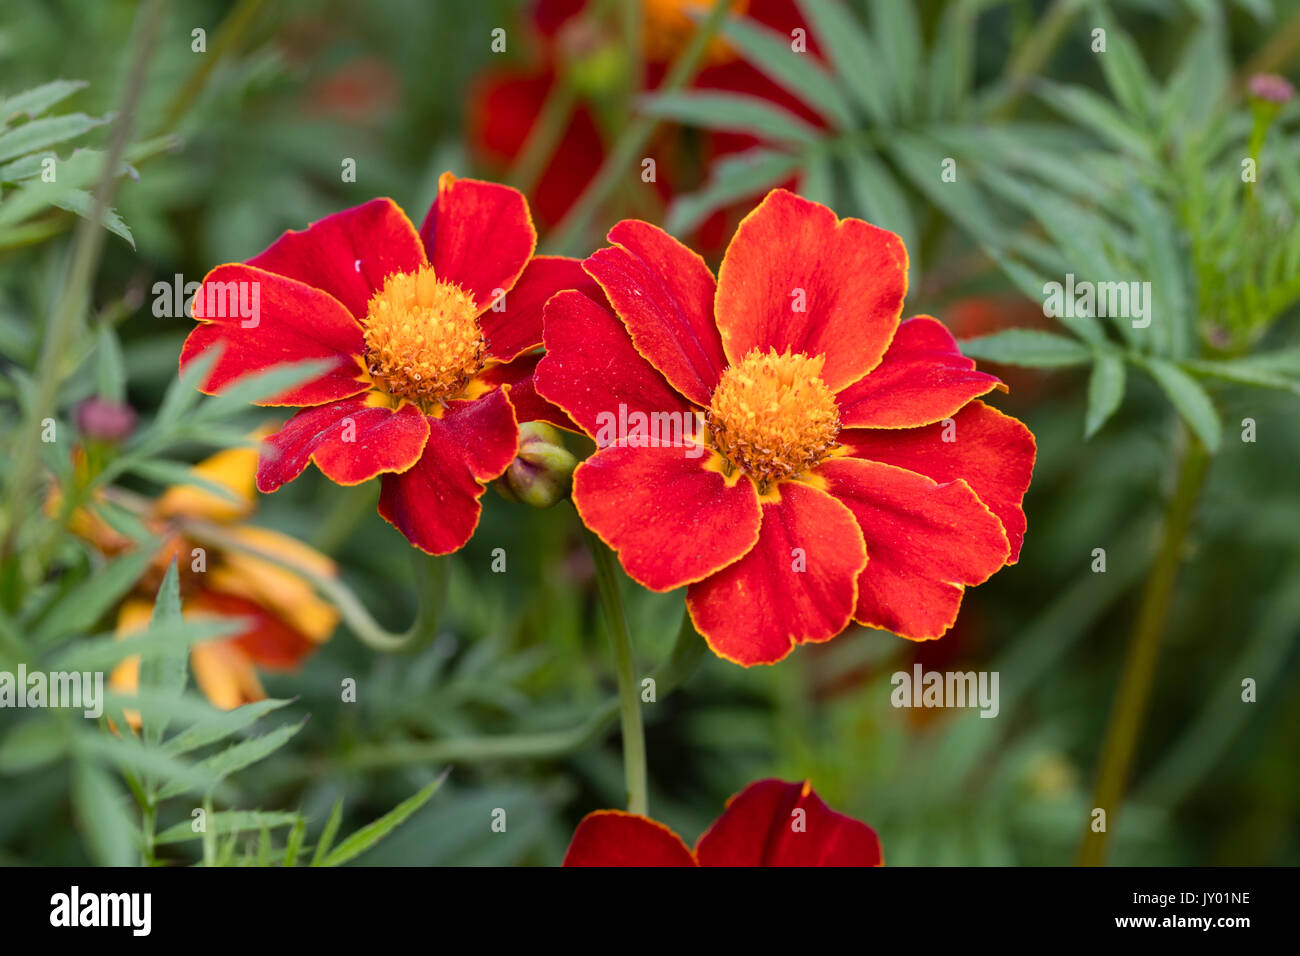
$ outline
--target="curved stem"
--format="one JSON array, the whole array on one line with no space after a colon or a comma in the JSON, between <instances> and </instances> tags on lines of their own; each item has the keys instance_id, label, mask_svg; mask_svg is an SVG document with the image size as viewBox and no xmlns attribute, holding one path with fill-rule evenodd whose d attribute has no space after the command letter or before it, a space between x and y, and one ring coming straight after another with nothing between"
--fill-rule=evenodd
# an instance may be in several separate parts
<instances>
[{"instance_id":1,"label":"curved stem","mask_svg":"<svg viewBox=\"0 0 1300 956\"><path fill-rule=\"evenodd\" d=\"M628 811L643 815L648 814L648 781L644 732L637 681L634 669L631 640L619 587L614 555L593 533L584 528L596 569L598 588L610 633L618 686L619 705Z\"/></svg>"},{"instance_id":2,"label":"curved stem","mask_svg":"<svg viewBox=\"0 0 1300 956\"><path fill-rule=\"evenodd\" d=\"M222 549L241 552L284 568L305 579L338 610L343 619L361 642L374 650L391 653L416 650L430 642L435 635L448 584L448 564L445 558L428 555L412 547L412 558L418 602L416 618L404 632L391 632L377 622L354 592L340 580L276 554L253 546L214 523L197 519L182 519L179 523L185 535L200 543L209 543Z\"/></svg>"},{"instance_id":3,"label":"curved stem","mask_svg":"<svg viewBox=\"0 0 1300 956\"><path fill-rule=\"evenodd\" d=\"M1191 525L1211 458L1203 443L1189 434L1179 465L1174 494L1166 516L1161 546L1145 583L1131 644L1112 712L1102 752L1100 767L1092 806L1106 811L1105 830L1093 833L1090 822L1080 853L1079 865L1098 866L1106 862L1110 833L1114 830L1132 762L1145 717L1187 534Z\"/></svg>"}]
</instances>

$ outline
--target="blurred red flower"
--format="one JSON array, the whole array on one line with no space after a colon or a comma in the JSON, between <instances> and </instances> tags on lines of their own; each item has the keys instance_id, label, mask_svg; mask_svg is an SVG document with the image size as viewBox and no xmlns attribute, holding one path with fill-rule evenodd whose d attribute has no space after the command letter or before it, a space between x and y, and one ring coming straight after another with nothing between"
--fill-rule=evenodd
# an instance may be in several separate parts
<instances>
[{"instance_id":1,"label":"blurred red flower","mask_svg":"<svg viewBox=\"0 0 1300 956\"><path fill-rule=\"evenodd\" d=\"M506 67L484 74L470 96L469 140L476 161L502 173L520 156L549 95L573 63L600 46L600 37L583 17L589 10L587 0L541 0L533 5L531 23L536 54L532 65ZM560 221L601 167L609 144L591 104L580 101L532 192L539 222L549 227ZM658 171L654 186L660 202L701 185L701 176L717 159L757 146L759 139L743 133L708 131L699 145L679 143L676 130L656 139L653 149ZM768 101L820 129L828 125L814 105L805 103L739 57L723 39L717 37L708 48L703 65L690 85L695 89L745 93ZM673 59L682 51L696 25L690 14L707 12L710 3L694 0L647 0L641 4L643 50L640 74L644 91L652 91L661 84ZM807 29L794 0L733 0L731 12L789 38L794 29ZM698 229L692 243L709 255L720 252L740 216L757 201L757 193L710 217ZM814 38L806 36L807 56L822 58ZM795 189L799 181L792 179L780 185Z\"/></svg>"}]
</instances>

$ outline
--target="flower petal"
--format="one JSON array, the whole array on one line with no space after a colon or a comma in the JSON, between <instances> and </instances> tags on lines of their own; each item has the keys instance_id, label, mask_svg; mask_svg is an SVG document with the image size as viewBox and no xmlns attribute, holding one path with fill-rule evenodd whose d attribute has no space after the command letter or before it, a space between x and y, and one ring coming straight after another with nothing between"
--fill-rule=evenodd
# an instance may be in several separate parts
<instances>
[{"instance_id":1,"label":"flower petal","mask_svg":"<svg viewBox=\"0 0 1300 956\"><path fill-rule=\"evenodd\" d=\"M712 313L716 281L701 257L658 227L636 220L625 220L615 225L606 238L615 246L598 250L583 263L586 270L600 285L617 315L622 319L638 351L684 395L698 404L707 405L727 363Z\"/></svg>"},{"instance_id":2,"label":"flower petal","mask_svg":"<svg viewBox=\"0 0 1300 956\"><path fill-rule=\"evenodd\" d=\"M465 462L476 479L481 482L488 482L500 476L514 459L518 445L518 427L514 410L505 390L497 389L475 400L450 402L448 412L440 419L428 419L430 429L444 432L450 442L461 448Z\"/></svg>"},{"instance_id":3,"label":"flower petal","mask_svg":"<svg viewBox=\"0 0 1300 956\"><path fill-rule=\"evenodd\" d=\"M883 864L880 842L873 828L829 808L813 790L810 783L792 783L769 778L751 784L728 801L726 812L697 841L696 855L701 866L835 866L879 866Z\"/></svg>"},{"instance_id":4,"label":"flower petal","mask_svg":"<svg viewBox=\"0 0 1300 956\"><path fill-rule=\"evenodd\" d=\"M963 480L940 484L925 476L894 466L847 457L824 462L816 474L828 482L828 491L851 510L863 532L869 560L858 582L858 599L853 618L863 624L886 629L915 640L940 637L955 621L965 586L980 584L1005 564L1010 550L1002 524Z\"/></svg>"},{"instance_id":5,"label":"flower petal","mask_svg":"<svg viewBox=\"0 0 1300 956\"><path fill-rule=\"evenodd\" d=\"M897 328L907 285L907 252L897 235L855 219L838 220L830 209L776 188L741 222L726 252L719 273L715 315L728 360L735 364L753 348L826 355L822 378L832 391L839 391L877 366Z\"/></svg>"},{"instance_id":6,"label":"flower petal","mask_svg":"<svg viewBox=\"0 0 1300 956\"><path fill-rule=\"evenodd\" d=\"M525 197L518 190L502 185L471 179L459 179L448 171L440 177L438 195L419 232L438 279L455 283L473 296L480 311L487 310L499 295L510 291L523 272L536 247L536 234Z\"/></svg>"},{"instance_id":7,"label":"flower petal","mask_svg":"<svg viewBox=\"0 0 1300 956\"><path fill-rule=\"evenodd\" d=\"M220 616L246 619L249 623L248 628L223 642L238 648L249 661L258 666L270 670L288 671L297 668L316 648L315 642L256 601L242 596L209 589L201 592L193 599L192 606L195 610Z\"/></svg>"},{"instance_id":8,"label":"flower petal","mask_svg":"<svg viewBox=\"0 0 1300 956\"><path fill-rule=\"evenodd\" d=\"M369 299L392 273L414 271L426 263L423 245L409 218L391 199L378 198L319 220L302 231L288 231L262 253L249 260L248 264L304 283L327 293L343 304L359 320L365 319Z\"/></svg>"},{"instance_id":9,"label":"flower petal","mask_svg":"<svg viewBox=\"0 0 1300 956\"><path fill-rule=\"evenodd\" d=\"M420 459L410 468L402 473L384 475L378 509L380 515L405 535L412 544L430 554L439 555L457 551L471 538L478 523L481 511L480 499L486 487L476 481L465 459L464 451L450 429L431 427L428 442Z\"/></svg>"},{"instance_id":10,"label":"flower petal","mask_svg":"<svg viewBox=\"0 0 1300 956\"><path fill-rule=\"evenodd\" d=\"M693 855L682 839L666 826L641 815L613 810L602 810L587 814L576 829L563 863L565 867L638 867L697 866Z\"/></svg>"},{"instance_id":11,"label":"flower petal","mask_svg":"<svg viewBox=\"0 0 1300 956\"><path fill-rule=\"evenodd\" d=\"M388 407L367 405L363 396L299 411L282 429L264 440L258 469L257 486L262 493L270 493L297 477L311 460L331 480L342 485L355 485L384 472L399 472L411 467L420 456L429 433L429 427L417 406L407 405L395 412Z\"/></svg>"},{"instance_id":12,"label":"flower petal","mask_svg":"<svg viewBox=\"0 0 1300 956\"><path fill-rule=\"evenodd\" d=\"M973 399L1003 385L995 376L975 370L975 362L961 354L954 338L940 322L929 316L918 316L902 322L880 364L863 378L850 385L837 396L842 425L846 427L905 428L926 425L950 417Z\"/></svg>"},{"instance_id":13,"label":"flower petal","mask_svg":"<svg viewBox=\"0 0 1300 956\"><path fill-rule=\"evenodd\" d=\"M486 342L488 356L503 362L509 362L522 353L541 345L543 340L543 309L548 299L557 292L572 289L580 290L599 301L601 297L600 290L583 269L580 260L555 256L537 256L530 261L517 281L505 296L499 312L490 307L479 319Z\"/></svg>"},{"instance_id":14,"label":"flower petal","mask_svg":"<svg viewBox=\"0 0 1300 956\"><path fill-rule=\"evenodd\" d=\"M762 526L758 542L744 557L689 589L686 604L695 626L717 655L745 666L779 661L800 641L827 641L848 626L857 597L857 578L868 559L862 535L851 512L828 494L803 482L786 482L779 485L780 500L764 501Z\"/></svg>"},{"instance_id":15,"label":"flower petal","mask_svg":"<svg viewBox=\"0 0 1300 956\"><path fill-rule=\"evenodd\" d=\"M605 428L610 416L621 421L620 414L667 412L691 416L695 410L635 348L621 322L611 312L579 292L562 292L548 301L545 312L545 354L537 368L535 382L539 395L561 408L593 438Z\"/></svg>"},{"instance_id":16,"label":"flower petal","mask_svg":"<svg viewBox=\"0 0 1300 956\"><path fill-rule=\"evenodd\" d=\"M963 478L1003 523L1011 548L1009 564L1018 560L1027 524L1022 502L1032 475L1036 452L1035 438L1023 423L976 399L954 415L951 429L940 423L921 428L892 431L845 429L838 438L854 457L896 465L945 483Z\"/></svg>"},{"instance_id":17,"label":"flower petal","mask_svg":"<svg viewBox=\"0 0 1300 956\"><path fill-rule=\"evenodd\" d=\"M579 466L574 473L573 501L584 523L617 553L629 576L651 590L666 591L705 578L746 554L758 539L762 517L753 483L744 478L729 484L722 474L709 466L712 453L699 444L670 447L607 446Z\"/></svg>"},{"instance_id":18,"label":"flower petal","mask_svg":"<svg viewBox=\"0 0 1300 956\"><path fill-rule=\"evenodd\" d=\"M505 364L490 366L480 374L479 380L494 387L506 384L510 385L509 398L518 422L545 421L572 432L581 432L580 428L560 409L543 398L536 392L535 375L539 363L543 357L540 353L530 353Z\"/></svg>"},{"instance_id":19,"label":"flower petal","mask_svg":"<svg viewBox=\"0 0 1300 956\"><path fill-rule=\"evenodd\" d=\"M194 317L201 322L186 338L180 357L181 371L211 347L219 346L221 351L199 390L213 395L247 374L264 371L284 363L320 359L331 364L320 376L258 405L316 405L355 395L368 387L359 377L363 371L359 358L365 346L362 327L335 298L304 283L238 263L218 266L208 273L193 300ZM257 308L251 309L255 293Z\"/></svg>"}]
</instances>

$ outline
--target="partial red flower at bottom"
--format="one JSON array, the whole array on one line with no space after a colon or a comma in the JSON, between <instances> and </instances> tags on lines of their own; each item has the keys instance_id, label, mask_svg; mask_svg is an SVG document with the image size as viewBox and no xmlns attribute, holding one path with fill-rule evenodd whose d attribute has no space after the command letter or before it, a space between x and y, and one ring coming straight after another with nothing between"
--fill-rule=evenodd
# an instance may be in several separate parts
<instances>
[{"instance_id":1,"label":"partial red flower at bottom","mask_svg":"<svg viewBox=\"0 0 1300 956\"><path fill-rule=\"evenodd\" d=\"M670 828L641 815L612 810L596 811L586 816L576 830L564 861L565 867L676 866L787 867L810 866L883 866L880 842L873 828L829 808L807 782L797 783L768 779L753 783L728 801L726 810L700 838L692 851Z\"/></svg>"}]
</instances>

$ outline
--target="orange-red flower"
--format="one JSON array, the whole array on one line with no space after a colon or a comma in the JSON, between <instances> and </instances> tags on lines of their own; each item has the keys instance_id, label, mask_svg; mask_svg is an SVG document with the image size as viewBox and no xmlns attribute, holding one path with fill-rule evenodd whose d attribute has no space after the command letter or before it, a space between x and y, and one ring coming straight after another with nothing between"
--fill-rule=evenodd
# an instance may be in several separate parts
<instances>
[{"instance_id":1,"label":"orange-red flower","mask_svg":"<svg viewBox=\"0 0 1300 956\"><path fill-rule=\"evenodd\" d=\"M806 781L802 784L771 779L754 782L728 801L726 810L700 838L692 851L673 830L644 816L613 810L597 811L586 816L576 830L563 863L567 866L881 866L883 859L877 835L869 826L830 809Z\"/></svg>"},{"instance_id":2,"label":"orange-red flower","mask_svg":"<svg viewBox=\"0 0 1300 956\"><path fill-rule=\"evenodd\" d=\"M688 585L687 607L695 625L717 655L744 665L779 661L799 642L829 640L853 620L919 640L940 637L956 618L965 585L978 584L1018 557L1026 524L1021 505L1035 457L1035 441L1026 426L975 399L1002 384L962 355L944 325L926 315L900 322L908 257L897 235L776 189L740 224L715 279L703 260L657 227L639 221L621 221L607 235L611 243L582 264L604 291L613 312L581 292L560 292L546 306L545 353L535 377L538 393L565 410L602 447L575 471L573 499L585 523L616 551L630 577L656 592ZM667 424L692 419L701 426L664 433ZM625 434L609 434L614 419L634 424Z\"/></svg>"},{"instance_id":3,"label":"orange-red flower","mask_svg":"<svg viewBox=\"0 0 1300 956\"><path fill-rule=\"evenodd\" d=\"M246 374L296 360L323 360L329 366L321 375L262 404L303 408L264 444L257 480L258 490L270 493L299 475L310 461L337 484L353 485L382 475L379 513L423 551L441 555L463 547L478 524L483 486L508 468L517 448L517 422L556 416L533 392L531 378L542 336L542 306L553 292L585 282L577 260L533 255L536 235L525 198L516 189L443 174L438 195L419 232L391 199L376 199L324 219L299 232L290 231L248 262L220 265L208 274L193 301L198 322L180 355L182 368L215 346L221 349L202 389L214 394Z\"/></svg>"}]
</instances>

